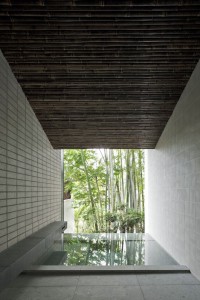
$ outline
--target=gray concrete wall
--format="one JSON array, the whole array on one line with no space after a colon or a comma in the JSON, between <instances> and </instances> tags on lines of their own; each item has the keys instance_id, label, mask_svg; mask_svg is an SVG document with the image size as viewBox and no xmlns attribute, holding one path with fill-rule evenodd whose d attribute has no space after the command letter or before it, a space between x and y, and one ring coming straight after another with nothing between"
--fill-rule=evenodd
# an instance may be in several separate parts
<instances>
[{"instance_id":1,"label":"gray concrete wall","mask_svg":"<svg viewBox=\"0 0 200 300\"><path fill-rule=\"evenodd\" d=\"M149 150L147 167L148 177L148 195L147 222L147 230L179 263L187 265L196 276L200 279L200 63L198 63L187 85L184 90L180 99L157 145L155 150Z\"/></svg>"},{"instance_id":2,"label":"gray concrete wall","mask_svg":"<svg viewBox=\"0 0 200 300\"><path fill-rule=\"evenodd\" d=\"M59 221L61 218L61 173L60 168L61 164L60 151L53 149L49 141L28 102L20 86L14 76L2 53L0 51L0 252L53 221Z\"/></svg>"}]
</instances>

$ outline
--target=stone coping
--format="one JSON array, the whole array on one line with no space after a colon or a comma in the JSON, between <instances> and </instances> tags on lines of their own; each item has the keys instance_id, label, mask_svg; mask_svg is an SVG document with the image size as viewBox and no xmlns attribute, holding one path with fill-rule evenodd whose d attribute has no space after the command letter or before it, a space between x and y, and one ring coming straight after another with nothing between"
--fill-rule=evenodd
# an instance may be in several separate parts
<instances>
[{"instance_id":1,"label":"stone coping","mask_svg":"<svg viewBox=\"0 0 200 300\"><path fill-rule=\"evenodd\" d=\"M61 233L66 227L66 222L61 222L57 221L59 222L54 222L48 225L36 232L12 246L0 253L0 290L6 286L19 275L22 271L26 269L48 250L52 245L54 241Z\"/></svg>"},{"instance_id":2,"label":"stone coping","mask_svg":"<svg viewBox=\"0 0 200 300\"><path fill-rule=\"evenodd\" d=\"M66 231L65 234L67 235L71 235L77 237L93 238L94 239L108 240L112 239L113 240L119 240L124 239L122 240L137 241L146 241L151 242L149 241L155 242L155 239L152 238L150 234L146 233L79 233L71 233Z\"/></svg>"},{"instance_id":3,"label":"stone coping","mask_svg":"<svg viewBox=\"0 0 200 300\"><path fill-rule=\"evenodd\" d=\"M32 266L28 269L24 270L23 274L24 273L41 274L77 274L121 274L119 273L127 274L148 274L157 273L159 274L164 273L190 273L190 271L186 266L182 265L173 265L159 266L155 265L139 266L130 266L132 265L124 266L113 266L115 267L107 266L62 266L64 265L55 266L51 265L47 266L37 265L39 266Z\"/></svg>"}]
</instances>

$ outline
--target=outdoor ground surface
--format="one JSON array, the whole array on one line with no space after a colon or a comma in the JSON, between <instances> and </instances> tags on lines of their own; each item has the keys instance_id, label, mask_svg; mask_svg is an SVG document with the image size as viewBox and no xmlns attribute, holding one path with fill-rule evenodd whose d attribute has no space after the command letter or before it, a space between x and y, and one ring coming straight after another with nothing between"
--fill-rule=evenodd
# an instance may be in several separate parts
<instances>
[{"instance_id":1,"label":"outdoor ground surface","mask_svg":"<svg viewBox=\"0 0 200 300\"><path fill-rule=\"evenodd\" d=\"M178 300L182 299L187 300L200 300L200 283L194 276L189 273L181 274L148 274L134 275L130 274L120 275L76 275L58 275L42 275L24 274L19 276L12 285L4 290L0 295L0 299L5 300L40 300L44 299L53 300L88 300L92 299L97 300L104 300L108 299L125 300Z\"/></svg>"}]
</instances>

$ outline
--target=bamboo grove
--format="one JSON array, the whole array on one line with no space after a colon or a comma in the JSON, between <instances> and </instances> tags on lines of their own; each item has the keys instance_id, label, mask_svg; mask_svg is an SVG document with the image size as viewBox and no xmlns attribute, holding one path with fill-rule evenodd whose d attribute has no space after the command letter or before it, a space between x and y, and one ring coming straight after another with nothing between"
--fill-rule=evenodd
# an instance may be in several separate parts
<instances>
[{"instance_id":1,"label":"bamboo grove","mask_svg":"<svg viewBox=\"0 0 200 300\"><path fill-rule=\"evenodd\" d=\"M122 150L104 149L100 149L86 150L79 149L75 150L64 150L65 198L71 198L74 200L76 232L144 232L144 207L145 203L144 194L144 154L143 150L127 149Z\"/></svg>"}]
</instances>

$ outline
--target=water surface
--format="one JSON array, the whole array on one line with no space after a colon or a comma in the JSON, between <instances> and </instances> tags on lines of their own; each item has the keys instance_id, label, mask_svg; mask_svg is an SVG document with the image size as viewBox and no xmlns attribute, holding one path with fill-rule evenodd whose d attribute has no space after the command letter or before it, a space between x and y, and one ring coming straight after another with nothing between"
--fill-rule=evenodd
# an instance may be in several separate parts
<instances>
[{"instance_id":1,"label":"water surface","mask_svg":"<svg viewBox=\"0 0 200 300\"><path fill-rule=\"evenodd\" d=\"M147 234L111 234L107 233L89 234L70 234L68 233L63 235L61 245L54 245L54 249L46 256L40 264L51 265L58 265L60 264L68 266L81 265L109 266L132 265L138 266L139 265L177 265L177 262L154 240Z\"/></svg>"}]
</instances>

